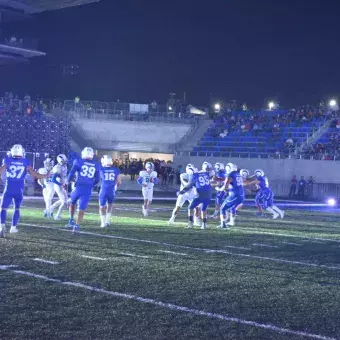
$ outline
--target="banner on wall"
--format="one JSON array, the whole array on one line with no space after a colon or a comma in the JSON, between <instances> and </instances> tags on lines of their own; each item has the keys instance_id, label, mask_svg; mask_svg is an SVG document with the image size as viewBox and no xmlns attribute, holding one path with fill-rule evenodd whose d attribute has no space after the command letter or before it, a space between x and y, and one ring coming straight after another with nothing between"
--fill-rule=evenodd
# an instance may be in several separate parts
<instances>
[{"instance_id":1,"label":"banner on wall","mask_svg":"<svg viewBox=\"0 0 340 340\"><path fill-rule=\"evenodd\" d=\"M148 109L149 105L147 104L129 104L129 109L130 113L135 113L133 114L139 113L143 114L148 113Z\"/></svg>"}]
</instances>

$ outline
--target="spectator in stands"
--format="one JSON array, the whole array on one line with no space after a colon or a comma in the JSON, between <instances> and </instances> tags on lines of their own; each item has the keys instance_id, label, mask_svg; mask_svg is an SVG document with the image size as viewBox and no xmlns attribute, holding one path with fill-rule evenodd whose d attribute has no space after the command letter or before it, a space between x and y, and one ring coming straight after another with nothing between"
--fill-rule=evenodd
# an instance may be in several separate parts
<instances>
[{"instance_id":1,"label":"spectator in stands","mask_svg":"<svg viewBox=\"0 0 340 340\"><path fill-rule=\"evenodd\" d=\"M138 172L137 171L137 162L134 160L133 160L130 165L130 170L129 168L131 181L134 181L136 176Z\"/></svg>"},{"instance_id":2,"label":"spectator in stands","mask_svg":"<svg viewBox=\"0 0 340 340\"><path fill-rule=\"evenodd\" d=\"M182 172L182 165L180 165L177 167L176 174L176 184L179 185L181 184L180 177L180 176Z\"/></svg>"},{"instance_id":3,"label":"spectator in stands","mask_svg":"<svg viewBox=\"0 0 340 340\"><path fill-rule=\"evenodd\" d=\"M295 196L297 185L297 180L296 175L294 175L291 181L289 196L289 198L293 198L291 197Z\"/></svg>"},{"instance_id":4,"label":"spectator in stands","mask_svg":"<svg viewBox=\"0 0 340 340\"><path fill-rule=\"evenodd\" d=\"M304 197L305 190L307 183L305 179L304 180L304 176L301 176L301 177L298 184L298 194L299 198L303 199Z\"/></svg>"},{"instance_id":5,"label":"spectator in stands","mask_svg":"<svg viewBox=\"0 0 340 340\"><path fill-rule=\"evenodd\" d=\"M310 176L307 182L307 196L308 198L312 198L313 194L313 187L315 182L312 176Z\"/></svg>"},{"instance_id":6,"label":"spectator in stands","mask_svg":"<svg viewBox=\"0 0 340 340\"><path fill-rule=\"evenodd\" d=\"M290 137L286 140L285 145L285 147L290 148L294 145L294 142L292 138Z\"/></svg>"},{"instance_id":7,"label":"spectator in stands","mask_svg":"<svg viewBox=\"0 0 340 340\"><path fill-rule=\"evenodd\" d=\"M168 182L169 186L172 186L174 183L175 172L173 168L169 168L170 170L169 175L168 179L169 178Z\"/></svg>"}]
</instances>

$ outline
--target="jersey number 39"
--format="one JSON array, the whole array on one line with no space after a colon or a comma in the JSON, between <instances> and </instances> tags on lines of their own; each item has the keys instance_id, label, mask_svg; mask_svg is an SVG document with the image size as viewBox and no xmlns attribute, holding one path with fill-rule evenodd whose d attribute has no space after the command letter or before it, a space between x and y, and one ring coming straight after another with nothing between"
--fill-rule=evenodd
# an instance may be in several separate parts
<instances>
[{"instance_id":1,"label":"jersey number 39","mask_svg":"<svg viewBox=\"0 0 340 340\"><path fill-rule=\"evenodd\" d=\"M94 177L96 169L94 168L96 167L90 167L86 165L83 165L81 169L82 171L80 172L80 176L82 177L86 177L92 179Z\"/></svg>"}]
</instances>

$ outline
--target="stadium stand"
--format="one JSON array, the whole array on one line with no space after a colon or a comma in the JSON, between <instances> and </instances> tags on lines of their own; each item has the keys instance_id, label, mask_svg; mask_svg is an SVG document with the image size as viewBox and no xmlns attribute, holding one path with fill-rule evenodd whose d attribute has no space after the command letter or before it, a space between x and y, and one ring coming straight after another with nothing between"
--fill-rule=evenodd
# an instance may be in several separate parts
<instances>
[{"instance_id":1,"label":"stadium stand","mask_svg":"<svg viewBox=\"0 0 340 340\"><path fill-rule=\"evenodd\" d=\"M19 143L29 152L58 154L59 153L68 153L70 146L70 120L66 117L49 117L42 114L35 113L30 116L24 116L16 114L4 115L0 117L0 129L1 133L0 150L6 151L10 149L14 144Z\"/></svg>"},{"instance_id":2,"label":"stadium stand","mask_svg":"<svg viewBox=\"0 0 340 340\"><path fill-rule=\"evenodd\" d=\"M299 146L321 127L328 118L325 110L318 109L304 108L305 109L287 110L281 110L258 112L253 113L248 111L232 112L223 115L217 118L207 131L203 138L193 150L190 155L204 156L209 153L216 157L249 157L251 158L286 157L297 152Z\"/></svg>"}]
</instances>

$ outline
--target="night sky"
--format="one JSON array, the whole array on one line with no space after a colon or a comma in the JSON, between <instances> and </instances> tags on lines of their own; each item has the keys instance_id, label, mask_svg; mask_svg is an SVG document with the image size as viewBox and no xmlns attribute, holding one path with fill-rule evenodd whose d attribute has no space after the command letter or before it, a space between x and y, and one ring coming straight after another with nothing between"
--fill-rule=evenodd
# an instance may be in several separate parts
<instances>
[{"instance_id":1,"label":"night sky","mask_svg":"<svg viewBox=\"0 0 340 340\"><path fill-rule=\"evenodd\" d=\"M6 32L13 31L40 38L39 50L49 53L47 57L33 60L29 65L1 66L0 71L1 81L0 92L12 90L22 93L27 89L33 97L38 94L48 97L73 98L78 95L83 99L95 100L149 102L154 99L159 103L165 102L169 92L174 92L181 98L186 91L187 102L199 105L208 105L210 99L246 101L249 106L262 106L268 99L276 99L285 107L307 103L314 103L332 96L340 96L340 2L328 0L265 0L211 1L175 0L171 1L149 0L104 0L97 4L36 15L31 22L13 23L3 27ZM79 64L78 76L62 76L60 64Z\"/></svg>"}]
</instances>

